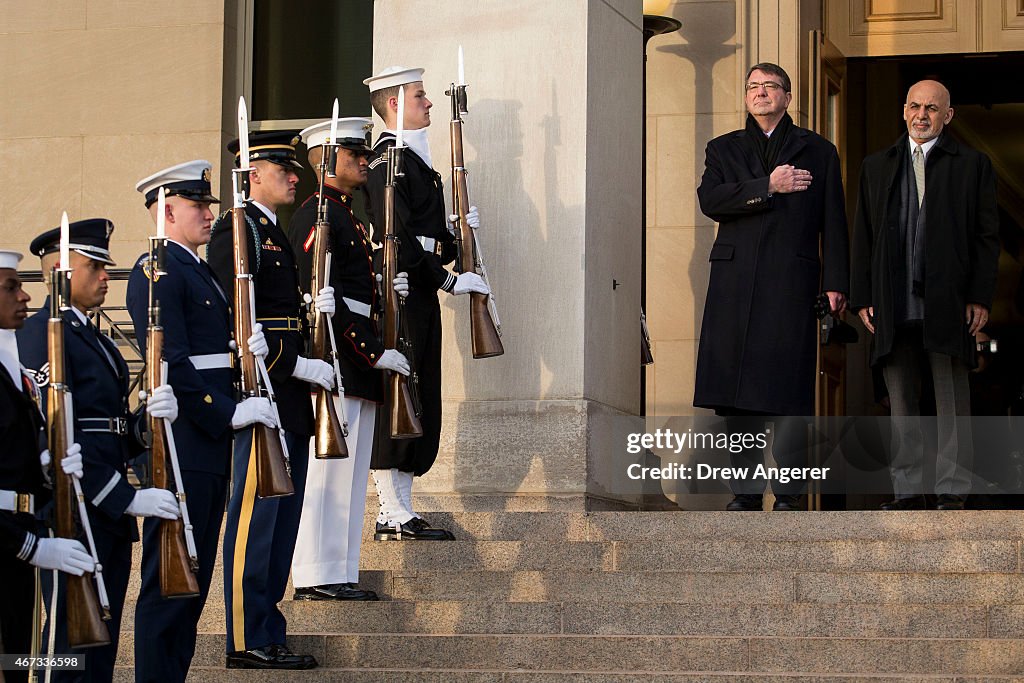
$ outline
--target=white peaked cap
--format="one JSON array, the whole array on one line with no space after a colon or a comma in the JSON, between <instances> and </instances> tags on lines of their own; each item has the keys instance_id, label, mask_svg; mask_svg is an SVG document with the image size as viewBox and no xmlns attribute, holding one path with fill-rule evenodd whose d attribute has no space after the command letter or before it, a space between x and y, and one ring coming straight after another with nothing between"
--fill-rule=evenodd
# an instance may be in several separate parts
<instances>
[{"instance_id":1,"label":"white peaked cap","mask_svg":"<svg viewBox=\"0 0 1024 683\"><path fill-rule=\"evenodd\" d=\"M348 147L353 143L360 143L365 148L366 132L372 129L373 124L371 118L359 117L338 118L337 133L338 143ZM313 125L301 131L300 135L309 149L323 145L330 138L331 120L327 120Z\"/></svg>"}]
</instances>

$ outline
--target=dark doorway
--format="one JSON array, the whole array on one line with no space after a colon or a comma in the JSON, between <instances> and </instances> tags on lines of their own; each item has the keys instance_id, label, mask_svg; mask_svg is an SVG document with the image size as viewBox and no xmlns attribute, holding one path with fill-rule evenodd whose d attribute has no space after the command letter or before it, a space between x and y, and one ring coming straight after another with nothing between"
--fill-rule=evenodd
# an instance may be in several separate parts
<instances>
[{"instance_id":1,"label":"dark doorway","mask_svg":"<svg viewBox=\"0 0 1024 683\"><path fill-rule=\"evenodd\" d=\"M950 89L955 115L947 130L959 140L986 153L991 158L997 174L1001 246L998 284L990 322L984 331L997 342L997 351L980 353L979 370L972 375L972 410L975 415L1024 415L1024 402L1021 398L1024 373L1024 165L1024 93L1014 86L1024 65L1024 53L1003 53L984 55L940 55L848 59L846 77L847 115L846 144L843 156L849 213L852 221L857 197L861 163L868 154L891 146L906 130L901 114L907 89L918 80L929 78L942 82ZM887 412L884 387L868 365L869 335L862 332L861 342L848 348L846 412L853 415L883 415ZM847 496L845 500L822 501L826 507L858 509L878 507L881 496ZM974 507L1021 507L1019 497L975 496ZM1003 457L976 444L976 464L981 474L986 458Z\"/></svg>"}]
</instances>

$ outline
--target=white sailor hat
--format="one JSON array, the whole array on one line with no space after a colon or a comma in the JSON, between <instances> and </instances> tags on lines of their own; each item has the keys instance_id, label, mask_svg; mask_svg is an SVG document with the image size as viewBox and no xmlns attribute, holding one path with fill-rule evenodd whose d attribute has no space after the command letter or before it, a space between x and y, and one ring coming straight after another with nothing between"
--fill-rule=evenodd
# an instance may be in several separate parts
<instances>
[{"instance_id":1,"label":"white sailor hat","mask_svg":"<svg viewBox=\"0 0 1024 683\"><path fill-rule=\"evenodd\" d=\"M219 199L211 194L210 174L212 166L207 160L193 160L164 169L141 180L136 184L135 189L144 195L147 208L157 201L157 194L160 187L165 187L167 196L181 196L199 202L219 203Z\"/></svg>"},{"instance_id":2,"label":"white sailor hat","mask_svg":"<svg viewBox=\"0 0 1024 683\"><path fill-rule=\"evenodd\" d=\"M6 250L0 250L0 269L16 269L23 256L22 254L14 251Z\"/></svg>"},{"instance_id":3,"label":"white sailor hat","mask_svg":"<svg viewBox=\"0 0 1024 683\"><path fill-rule=\"evenodd\" d=\"M369 153L373 150L367 145L367 136L373 126L371 118L359 117L338 118L337 129L337 144L354 151ZM320 146L329 141L331 125L333 123L329 120L311 126L301 131L300 135L309 149Z\"/></svg>"},{"instance_id":4,"label":"white sailor hat","mask_svg":"<svg viewBox=\"0 0 1024 683\"><path fill-rule=\"evenodd\" d=\"M392 66L384 69L378 74L364 80L363 83L368 86L371 93L384 89L422 81L424 70L423 68L412 68L401 66Z\"/></svg>"}]
</instances>

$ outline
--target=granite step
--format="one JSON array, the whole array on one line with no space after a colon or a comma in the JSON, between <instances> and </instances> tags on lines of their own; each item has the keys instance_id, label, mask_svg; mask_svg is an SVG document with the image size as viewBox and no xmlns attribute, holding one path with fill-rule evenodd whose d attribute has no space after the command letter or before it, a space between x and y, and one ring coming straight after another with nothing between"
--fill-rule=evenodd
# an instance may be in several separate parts
<instances>
[{"instance_id":1,"label":"granite step","mask_svg":"<svg viewBox=\"0 0 1024 683\"><path fill-rule=\"evenodd\" d=\"M288 638L293 650L315 655L324 669L385 669L481 671L492 672L556 672L653 673L736 672L774 674L792 673L886 675L921 674L955 676L983 676L1024 677L1024 641L996 639L656 636L505 635L426 635L418 634L308 635L296 634ZM219 634L199 634L194 666L220 668L224 661L224 636ZM130 665L130 650L122 649L118 664ZM125 644L130 646L131 634L125 634Z\"/></svg>"}]
</instances>

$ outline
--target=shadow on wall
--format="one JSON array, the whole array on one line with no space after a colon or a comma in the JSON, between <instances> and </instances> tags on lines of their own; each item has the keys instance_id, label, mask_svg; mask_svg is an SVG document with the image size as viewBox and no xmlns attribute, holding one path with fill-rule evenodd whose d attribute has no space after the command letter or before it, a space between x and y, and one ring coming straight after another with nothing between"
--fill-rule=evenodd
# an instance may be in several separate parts
<instances>
[{"instance_id":1,"label":"shadow on wall","mask_svg":"<svg viewBox=\"0 0 1024 683\"><path fill-rule=\"evenodd\" d=\"M686 43L664 45L656 48L659 53L671 54L691 63L694 75L691 96L694 123L692 141L680 141L692 145L695 183L699 184L704 168L704 148L715 135L714 121L715 103L715 68L718 63L737 54L743 47L735 42L736 9L733 3L720 3L710 12L705 4L692 5L677 3L673 9L673 16L683 24L678 32ZM688 284L694 296L693 329L699 335L709 276L708 255L716 233L710 228L696 227L694 245L688 266ZM721 509L723 495L689 495L679 482L663 482L666 493L684 509ZM682 197L688 192L693 208L692 226L702 226L708 221L700 212L695 186L688 188L674 188ZM676 81L681 89L686 87L682 81ZM742 102L737 102L736 107L742 107Z\"/></svg>"}]
</instances>

